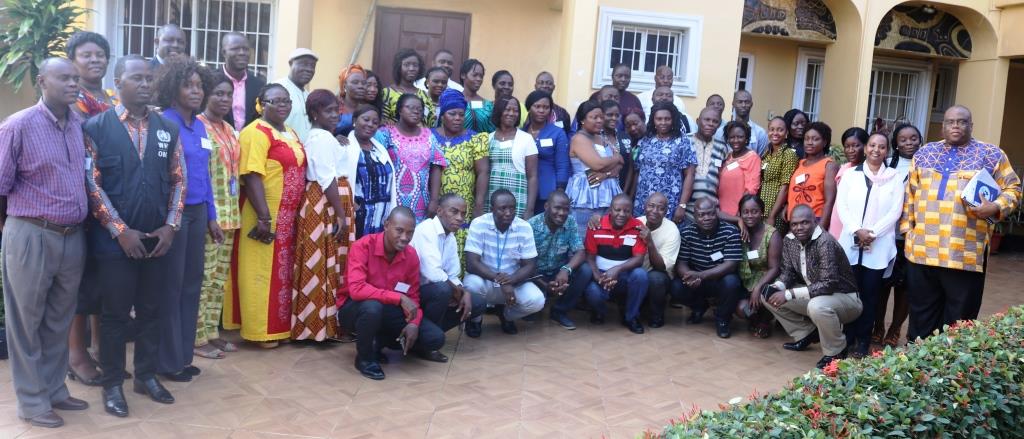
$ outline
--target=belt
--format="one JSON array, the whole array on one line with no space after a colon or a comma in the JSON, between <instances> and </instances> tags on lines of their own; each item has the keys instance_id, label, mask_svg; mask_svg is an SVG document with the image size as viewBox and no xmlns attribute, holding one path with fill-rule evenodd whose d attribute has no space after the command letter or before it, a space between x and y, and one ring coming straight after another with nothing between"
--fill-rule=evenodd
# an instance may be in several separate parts
<instances>
[{"instance_id":1,"label":"belt","mask_svg":"<svg viewBox=\"0 0 1024 439\"><path fill-rule=\"evenodd\" d=\"M30 217L16 217L16 218L50 231L54 231L64 236L67 236L75 233L80 229L80 225L75 225L67 226L51 222L45 219Z\"/></svg>"}]
</instances>

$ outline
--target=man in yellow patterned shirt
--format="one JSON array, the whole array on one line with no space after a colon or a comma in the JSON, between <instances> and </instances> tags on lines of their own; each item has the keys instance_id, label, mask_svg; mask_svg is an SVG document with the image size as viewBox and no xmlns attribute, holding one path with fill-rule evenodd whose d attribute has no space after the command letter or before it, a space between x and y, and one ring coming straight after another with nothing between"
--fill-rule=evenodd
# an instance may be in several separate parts
<instances>
[{"instance_id":1,"label":"man in yellow patterned shirt","mask_svg":"<svg viewBox=\"0 0 1024 439\"><path fill-rule=\"evenodd\" d=\"M943 141L927 143L914 157L908 179L903 217L899 231L906 233L907 280L910 315L908 340L926 337L944 325L963 319L977 319L982 299L988 245L994 223L1008 216L1019 205L1021 194L1020 180L1013 170L1005 153L997 146L977 141L972 136L973 123L970 109L956 104L945 112L942 124ZM990 173L1002 192L994 201L984 201L978 208L968 205L960 198L968 183L982 169Z\"/></svg>"}]
</instances>

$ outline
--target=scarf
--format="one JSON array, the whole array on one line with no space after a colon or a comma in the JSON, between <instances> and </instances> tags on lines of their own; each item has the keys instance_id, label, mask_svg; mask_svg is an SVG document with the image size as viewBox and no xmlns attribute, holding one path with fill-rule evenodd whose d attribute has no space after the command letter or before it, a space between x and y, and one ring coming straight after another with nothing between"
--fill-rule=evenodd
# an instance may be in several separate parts
<instances>
[{"instance_id":1,"label":"scarf","mask_svg":"<svg viewBox=\"0 0 1024 439\"><path fill-rule=\"evenodd\" d=\"M468 106L466 100L462 92L449 88L444 90L439 98L439 114L443 116L447 111L458 108L464 109Z\"/></svg>"},{"instance_id":2,"label":"scarf","mask_svg":"<svg viewBox=\"0 0 1024 439\"><path fill-rule=\"evenodd\" d=\"M872 172L866 162L861 165L863 174L871 183L874 190L880 186L884 185L890 180L896 177L897 173L895 169L882 165L877 174ZM879 206L879 196L869 196L866 202L864 217L861 223L862 225L873 224L877 221L883 211L883 206Z\"/></svg>"}]
</instances>

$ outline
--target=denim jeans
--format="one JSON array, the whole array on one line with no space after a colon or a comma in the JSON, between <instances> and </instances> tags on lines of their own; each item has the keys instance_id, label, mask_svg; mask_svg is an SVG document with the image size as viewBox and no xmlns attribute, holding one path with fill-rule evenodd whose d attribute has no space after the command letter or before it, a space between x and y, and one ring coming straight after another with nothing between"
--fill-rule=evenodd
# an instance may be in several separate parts
<instances>
[{"instance_id":1,"label":"denim jeans","mask_svg":"<svg viewBox=\"0 0 1024 439\"><path fill-rule=\"evenodd\" d=\"M625 270L620 272L616 286L610 291L604 289L595 281L591 281L586 290L586 298L595 314L599 316L606 316L607 312L606 302L613 296L625 296L624 305L620 299L620 304L625 320L630 321L638 318L640 310L646 296L648 287L648 272L642 267L638 267L631 270Z\"/></svg>"},{"instance_id":2,"label":"denim jeans","mask_svg":"<svg viewBox=\"0 0 1024 439\"><path fill-rule=\"evenodd\" d=\"M588 263L583 263L572 273L568 287L561 296L557 297L551 309L551 313L555 315L565 315L576 306L579 299L584 293L587 287L592 280L592 271ZM553 281L558 272L542 277L543 281L548 282Z\"/></svg>"}]
</instances>

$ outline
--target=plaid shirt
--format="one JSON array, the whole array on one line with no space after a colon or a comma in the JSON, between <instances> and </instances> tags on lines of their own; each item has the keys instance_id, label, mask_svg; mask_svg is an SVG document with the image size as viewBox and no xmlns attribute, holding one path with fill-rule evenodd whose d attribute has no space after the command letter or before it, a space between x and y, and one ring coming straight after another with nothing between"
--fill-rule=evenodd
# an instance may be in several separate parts
<instances>
[{"instance_id":1,"label":"plaid shirt","mask_svg":"<svg viewBox=\"0 0 1024 439\"><path fill-rule=\"evenodd\" d=\"M563 265L567 264L574 254L583 249L583 241L579 234L577 224L573 216L569 215L561 228L552 232L545 222L545 213L541 213L529 219L528 222L532 228L535 243L538 253L536 261L537 273L549 275L558 271Z\"/></svg>"},{"instance_id":2,"label":"plaid shirt","mask_svg":"<svg viewBox=\"0 0 1024 439\"><path fill-rule=\"evenodd\" d=\"M994 220L1004 219L1019 205L1021 194L1020 180L1013 170L1006 155L999 147L972 139L969 143L960 147L948 146L944 141L928 143L918 151L912 162L907 184L903 216L899 230L906 235L905 253L908 261L918 264L976 272L984 272L985 251L994 225L969 214L960 197L966 185L975 174L983 169L989 171L1002 191L994 203L1000 207Z\"/></svg>"}]
</instances>

